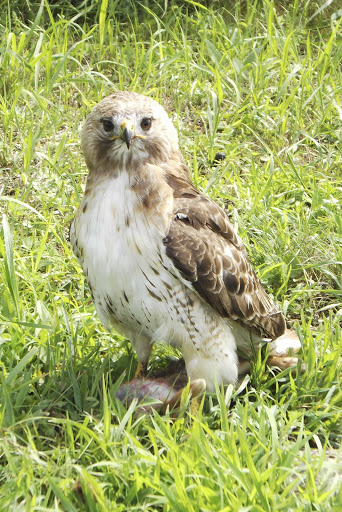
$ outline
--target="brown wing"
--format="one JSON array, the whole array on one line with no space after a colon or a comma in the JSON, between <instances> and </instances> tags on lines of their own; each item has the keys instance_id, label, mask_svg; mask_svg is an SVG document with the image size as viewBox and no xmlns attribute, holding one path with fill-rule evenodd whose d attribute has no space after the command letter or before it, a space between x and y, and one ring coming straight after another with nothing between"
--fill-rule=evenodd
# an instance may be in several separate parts
<instances>
[{"instance_id":1,"label":"brown wing","mask_svg":"<svg viewBox=\"0 0 342 512\"><path fill-rule=\"evenodd\" d=\"M186 280L190 281L198 294L205 300L222 316L232 318L250 329L273 339L285 333L285 321L283 316L274 306L252 268L245 249L240 239L236 234L224 211L214 203L200 194L192 185L185 192L176 187L174 205L174 215L168 235L164 239L167 254Z\"/></svg>"}]
</instances>

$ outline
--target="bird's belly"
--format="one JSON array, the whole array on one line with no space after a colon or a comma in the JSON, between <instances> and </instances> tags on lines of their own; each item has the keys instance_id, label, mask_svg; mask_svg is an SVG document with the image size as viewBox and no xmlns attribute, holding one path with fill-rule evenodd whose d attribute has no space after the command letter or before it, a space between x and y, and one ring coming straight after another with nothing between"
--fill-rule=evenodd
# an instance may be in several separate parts
<instances>
[{"instance_id":1,"label":"bird's belly","mask_svg":"<svg viewBox=\"0 0 342 512\"><path fill-rule=\"evenodd\" d=\"M133 331L150 336L152 331L158 329L158 322L164 322L170 313L169 303L170 293L174 293L175 279L167 268L163 238L170 228L172 197L160 198L160 203L154 202L152 207L144 203L136 189L135 182L131 180L127 173L121 172L117 177L99 184L96 189L84 199L79 209L72 227L71 236L73 247L81 263L90 287L98 314L103 323L108 327L113 327L128 334Z\"/></svg>"},{"instance_id":2,"label":"bird's belly","mask_svg":"<svg viewBox=\"0 0 342 512\"><path fill-rule=\"evenodd\" d=\"M79 242L82 246L83 261L82 265L91 289L96 309L101 320L107 328L114 328L128 335L133 331L152 338L159 327L172 320L177 312L177 305L174 309L174 300L184 302L184 285L180 283L167 267L172 262L167 262L162 239L163 235L155 225L137 220L128 227L119 220L115 223L112 218L111 230L104 230L104 223L92 223L88 228L87 239Z\"/></svg>"},{"instance_id":3,"label":"bird's belly","mask_svg":"<svg viewBox=\"0 0 342 512\"><path fill-rule=\"evenodd\" d=\"M148 255L138 254L133 258L129 251L122 251L122 246L116 258L103 268L101 280L97 275L96 291L94 295L94 299L97 311L105 325L114 327L126 333L132 331L153 338L153 334L160 325L172 318L172 300L174 296L176 284L170 274L166 272L161 263L161 248L156 246L153 253L151 245L148 249Z\"/></svg>"}]
</instances>

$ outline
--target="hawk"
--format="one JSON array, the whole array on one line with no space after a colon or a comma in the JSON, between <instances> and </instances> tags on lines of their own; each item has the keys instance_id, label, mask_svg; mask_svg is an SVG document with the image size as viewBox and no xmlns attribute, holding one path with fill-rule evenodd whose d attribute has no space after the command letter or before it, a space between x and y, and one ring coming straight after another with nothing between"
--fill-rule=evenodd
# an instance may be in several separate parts
<instances>
[{"instance_id":1,"label":"hawk","mask_svg":"<svg viewBox=\"0 0 342 512\"><path fill-rule=\"evenodd\" d=\"M270 342L270 361L283 368L296 363L296 358L288 357L290 349L294 353L300 349L300 341L293 332L287 331L283 315L272 302L252 268L243 244L223 210L195 188L179 147L176 130L163 107L152 99L133 92L121 91L108 96L93 108L86 120L81 134L81 145L89 172L84 196L72 224L70 233L73 249L85 273L99 317L107 329L113 329L129 338L136 351L139 363L137 375L145 374L154 341L164 341L180 349L183 355L189 380L204 379L209 390L214 390L216 384L236 383L238 376L249 366L247 360L239 360L238 352L250 356L266 341Z\"/></svg>"}]
</instances>

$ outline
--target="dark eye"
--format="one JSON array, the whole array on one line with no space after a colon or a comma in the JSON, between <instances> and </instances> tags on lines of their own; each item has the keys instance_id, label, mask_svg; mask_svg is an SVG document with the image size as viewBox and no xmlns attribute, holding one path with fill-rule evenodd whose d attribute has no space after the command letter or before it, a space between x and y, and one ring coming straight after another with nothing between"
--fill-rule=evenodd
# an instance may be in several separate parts
<instances>
[{"instance_id":1,"label":"dark eye","mask_svg":"<svg viewBox=\"0 0 342 512\"><path fill-rule=\"evenodd\" d=\"M110 120L102 119L101 121L103 125L104 130L107 132L111 132L114 128L114 124Z\"/></svg>"},{"instance_id":2,"label":"dark eye","mask_svg":"<svg viewBox=\"0 0 342 512\"><path fill-rule=\"evenodd\" d=\"M148 131L150 129L152 122L152 118L143 118L140 124L141 128L145 131Z\"/></svg>"}]
</instances>

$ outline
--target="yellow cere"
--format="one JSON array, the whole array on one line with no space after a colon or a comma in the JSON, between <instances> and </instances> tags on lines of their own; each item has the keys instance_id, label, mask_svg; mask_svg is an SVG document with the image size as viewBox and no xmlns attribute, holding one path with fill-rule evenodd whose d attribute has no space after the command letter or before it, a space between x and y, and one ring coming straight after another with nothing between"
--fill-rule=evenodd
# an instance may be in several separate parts
<instances>
[{"instance_id":1,"label":"yellow cere","mask_svg":"<svg viewBox=\"0 0 342 512\"><path fill-rule=\"evenodd\" d=\"M131 121L127 119L124 119L121 124L120 127L122 132L127 126L133 133L134 131L134 123ZM136 134L134 134L133 138L138 138L145 139L146 137L147 136ZM115 140L121 138L121 135L117 135L119 136L115 136L108 138L111 140Z\"/></svg>"},{"instance_id":2,"label":"yellow cere","mask_svg":"<svg viewBox=\"0 0 342 512\"><path fill-rule=\"evenodd\" d=\"M127 119L124 119L121 124L120 127L122 131L127 127L128 128L133 132L134 132L134 123L131 121Z\"/></svg>"}]
</instances>

